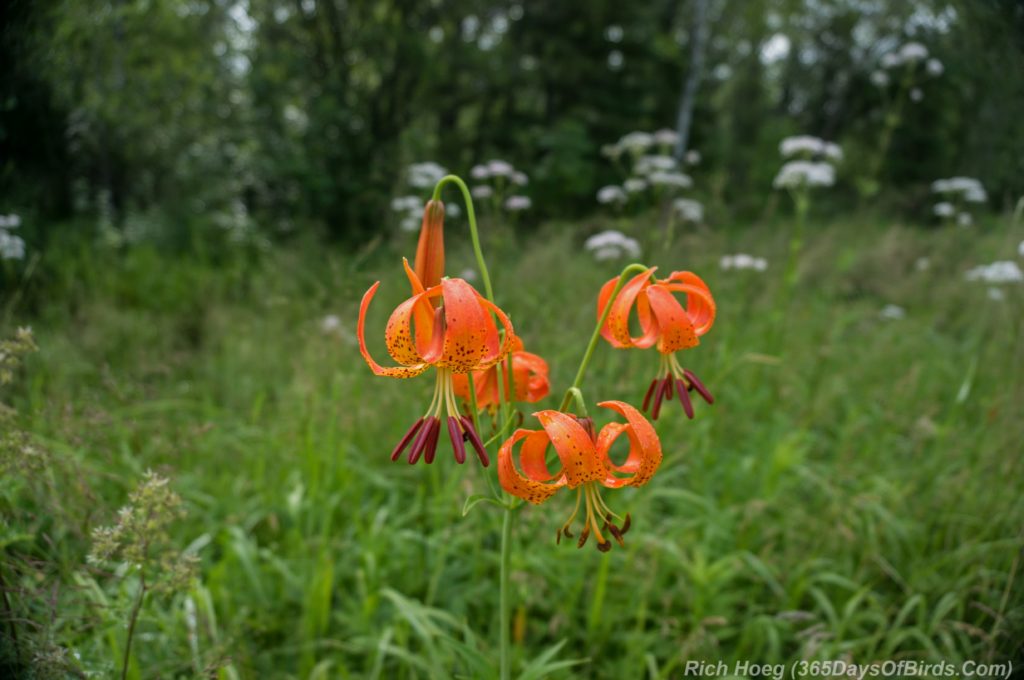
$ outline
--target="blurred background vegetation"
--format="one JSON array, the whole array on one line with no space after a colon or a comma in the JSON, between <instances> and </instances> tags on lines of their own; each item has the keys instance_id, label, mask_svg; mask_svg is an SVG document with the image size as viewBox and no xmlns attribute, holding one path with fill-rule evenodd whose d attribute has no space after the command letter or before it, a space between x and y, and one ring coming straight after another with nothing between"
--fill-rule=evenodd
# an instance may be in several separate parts
<instances>
[{"instance_id":1,"label":"blurred background vegetation","mask_svg":"<svg viewBox=\"0 0 1024 680\"><path fill-rule=\"evenodd\" d=\"M384 280L368 324L378 356L387 310L403 296L398 256L414 254L416 214L432 183L412 181L411 165L434 162L469 179L477 165L502 158L530 176L516 213L481 195L478 205L496 293L528 347L550 361L553 395L537 407L555 408L592 330L596 292L629 258L701 274L719 302L717 325L685 359L718 398L692 421L667 412L658 423L666 462L648 486L607 497L634 518L627 546L604 555L553 541L568 508L561 499L517 513L513 559L513 666L516 678L679 678L687 661L906 660L1024 664L1024 456L1024 275L1017 264L1024 255L1024 6L1016 0L507 0L7 0L0 10L0 678L302 678L496 678L499 516L482 504L463 518L465 497L486 491L495 468L456 467L444 452L432 467L391 464L386 453L429 400L429 382L374 379L359 356L353 333L359 298L374 280ZM667 202L626 196L623 170L606 148L630 133L674 128L693 104L685 165L697 215L666 238ZM808 193L776 191L781 139L811 134L842 146L833 186ZM586 399L640 399L657 361L647 352L613 352L602 344L585 383ZM455 191L448 189L448 273L478 278ZM933 205L939 178L975 193L966 228ZM911 44L926 48L932 66L885 64ZM142 599L130 656L127 630Z\"/></svg>"},{"instance_id":2,"label":"blurred background vegetation","mask_svg":"<svg viewBox=\"0 0 1024 680\"><path fill-rule=\"evenodd\" d=\"M1012 203L1024 165L1020 150L1024 120L1024 12L1016 0L813 0L656 0L632 5L608 0L569 3L469 0L335 1L329 0L11 1L0 10L0 197L25 217L31 243L66 237L73 217L102 218L121 228L127 222L179 247L189 234L253 223L274 237L311 229L352 242L387 230L388 204L407 164L430 159L458 173L494 155L530 169L537 216L564 217L593 211L595 191L615 177L599 150L630 130L674 128L684 82L691 69L695 4L705 4L708 38L689 147L701 151L708 203L722 221L761 214L777 164L774 147L787 134L806 133L830 139L852 151L847 171L854 176L881 134L884 95L869 80L884 55L908 40L923 42L945 67L943 78L923 84L921 100L905 108L883 174L883 200L906 212L922 207L928 183L938 177L981 174L997 206Z\"/></svg>"}]
</instances>

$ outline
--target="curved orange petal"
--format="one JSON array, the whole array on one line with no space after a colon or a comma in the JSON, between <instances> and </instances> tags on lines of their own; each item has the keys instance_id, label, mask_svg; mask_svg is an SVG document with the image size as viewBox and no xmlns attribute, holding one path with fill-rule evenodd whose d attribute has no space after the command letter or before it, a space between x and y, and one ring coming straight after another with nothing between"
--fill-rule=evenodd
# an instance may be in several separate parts
<instances>
[{"instance_id":1,"label":"curved orange petal","mask_svg":"<svg viewBox=\"0 0 1024 680\"><path fill-rule=\"evenodd\" d=\"M665 281L668 285L664 286L675 292L685 292L687 296L686 309L697 335L701 336L710 330L714 322L716 314L716 306L712 295L708 287L700 277L691 272L673 272Z\"/></svg>"},{"instance_id":2,"label":"curved orange petal","mask_svg":"<svg viewBox=\"0 0 1024 680\"><path fill-rule=\"evenodd\" d=\"M599 293L597 305L597 319L600 319L607 305L619 277L614 277L603 285ZM600 329L601 336L614 347L620 349L628 347L616 340L612 333L607 320Z\"/></svg>"},{"instance_id":3,"label":"curved orange petal","mask_svg":"<svg viewBox=\"0 0 1024 680\"><path fill-rule=\"evenodd\" d=\"M548 374L549 370L547 362L541 357L535 354L523 351L515 351L512 359L516 400L534 403L547 396L550 390Z\"/></svg>"},{"instance_id":4,"label":"curved orange petal","mask_svg":"<svg viewBox=\"0 0 1024 680\"><path fill-rule=\"evenodd\" d=\"M544 410L533 414L540 421L552 443L562 464L562 469L569 488L575 488L581 484L592 481L603 481L610 473L605 459L596 455L595 443L574 416L552 410Z\"/></svg>"},{"instance_id":5,"label":"curved orange petal","mask_svg":"<svg viewBox=\"0 0 1024 680\"><path fill-rule=\"evenodd\" d=\"M515 334L514 329L508 316L496 305L477 293L479 302L484 308L494 313L505 331L504 339L499 348L497 330L492 322L490 326L494 335L488 335L488 351L473 370L481 370L491 367L506 357L513 349L517 342L522 343ZM493 348L493 356L490 354Z\"/></svg>"},{"instance_id":6,"label":"curved orange petal","mask_svg":"<svg viewBox=\"0 0 1024 680\"><path fill-rule=\"evenodd\" d=\"M444 279L440 284L444 302L443 311L445 319L444 341L441 363L459 374L478 369L480 361L492 347L497 351L497 332L493 321L481 302L482 298L468 283L461 279Z\"/></svg>"},{"instance_id":7,"label":"curved orange petal","mask_svg":"<svg viewBox=\"0 0 1024 680\"><path fill-rule=\"evenodd\" d=\"M367 290L361 301L357 325L357 335L362 356L375 375L379 375L398 378L410 378L419 375L430 367L427 363L409 366L389 367L382 366L373 359L368 350L365 340L365 317L370 303L381 282L377 281Z\"/></svg>"},{"instance_id":8,"label":"curved orange petal","mask_svg":"<svg viewBox=\"0 0 1024 680\"><path fill-rule=\"evenodd\" d=\"M416 345L418 350L421 354L426 353L432 339L433 331L434 305L427 299L423 299L416 305L414 313ZM411 287L413 296L426 292L424 286L416 273L410 266L407 258L403 258L403 266Z\"/></svg>"},{"instance_id":9,"label":"curved orange petal","mask_svg":"<svg viewBox=\"0 0 1024 680\"><path fill-rule=\"evenodd\" d=\"M626 418L627 424L613 423L605 426L599 434L597 440L597 455L605 461L608 473L601 483L605 486L615 488L626 486L641 486L647 483L657 470L662 460L662 453L660 441L653 426L637 409L627 403L619 401L604 401L597 405L615 411ZM622 433L626 434L630 441L630 451L626 460L622 465L616 465L609 460L608 453L613 442ZM616 477L612 472L632 473L630 477Z\"/></svg>"},{"instance_id":10,"label":"curved orange petal","mask_svg":"<svg viewBox=\"0 0 1024 680\"><path fill-rule=\"evenodd\" d=\"M627 347L647 348L654 344L658 335L658 328L651 318L647 301L639 294L650 285L649 280L657 268L653 267L629 280L610 303L611 307L605 324L615 342L613 345L620 348ZM629 326L629 315L635 303L636 305L642 334L638 337L631 337ZM603 313L603 307L599 307L599 313Z\"/></svg>"},{"instance_id":11,"label":"curved orange petal","mask_svg":"<svg viewBox=\"0 0 1024 680\"><path fill-rule=\"evenodd\" d=\"M549 499L560 488L567 483L564 475L553 482L538 481L522 474L517 470L513 458L513 447L522 439L527 438L526 447L530 441L539 437L544 440L546 446L547 434L542 431L518 429L505 441L499 449L497 466L499 481L503 489L510 494L534 504L538 505Z\"/></svg>"},{"instance_id":12,"label":"curved orange petal","mask_svg":"<svg viewBox=\"0 0 1024 680\"><path fill-rule=\"evenodd\" d=\"M659 332L657 342L657 349L664 354L669 354L676 351L693 347L700 344L693 325L687 312L664 285L659 283L651 286L646 289L645 293L657 322Z\"/></svg>"}]
</instances>

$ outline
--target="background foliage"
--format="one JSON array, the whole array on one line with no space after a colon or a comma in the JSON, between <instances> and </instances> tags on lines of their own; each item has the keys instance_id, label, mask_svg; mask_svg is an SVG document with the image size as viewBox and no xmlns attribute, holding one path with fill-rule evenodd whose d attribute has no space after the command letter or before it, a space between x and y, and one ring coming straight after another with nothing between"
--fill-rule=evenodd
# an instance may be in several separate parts
<instances>
[{"instance_id":1,"label":"background foliage","mask_svg":"<svg viewBox=\"0 0 1024 680\"><path fill-rule=\"evenodd\" d=\"M463 518L464 499L487 490L486 470L440 457L431 467L391 464L386 453L429 398L429 382L376 380L358 356L353 333L359 297L372 281L384 280L369 326L378 331L404 291L396 263L415 248L389 201L408 192L408 164L432 159L465 176L476 163L503 157L528 173L532 209L512 216L481 200L484 241L498 298L527 344L552 364L553 406L572 376L592 327L595 292L622 264L594 261L586 238L608 227L623 231L650 264L700 273L720 304L716 327L686 359L718 397L691 422L667 408L658 424L667 460L650 485L608 497L634 517L626 548L605 554L554 544L554 531L570 509L562 500L517 514L513 557L514 667L518 678L678 678L687 661L899 660L1024 663L1024 498L1020 491L1024 398L1024 298L1019 280L993 285L964 277L977 265L1023 258L1024 12L1014 0L708 0L709 40L690 144L703 158L691 171L707 216L663 246L662 213L651 201L616 212L596 205L597 189L623 178L601 149L631 131L673 127L690 61L698 1L270 0L14 0L0 4L0 216L17 215L24 257L0 259L0 677L117 677L132 613L142 594L128 678L495 678L499 517L484 503ZM836 187L814 193L794 292L783 281L794 221L785 193L772 191L782 137L804 132L841 143L845 154ZM867 198L857 181L869 174L893 102L870 80L883 56L909 41L922 42L946 67L901 109L879 169L881 191ZM655 365L651 355L600 346L585 387L588 399L640 398ZM980 177L989 193L970 230L939 222L932 214L931 181L959 174ZM450 201L448 273L472 276L475 265ZM742 251L763 258L761 269L726 268L721 257Z\"/></svg>"}]
</instances>

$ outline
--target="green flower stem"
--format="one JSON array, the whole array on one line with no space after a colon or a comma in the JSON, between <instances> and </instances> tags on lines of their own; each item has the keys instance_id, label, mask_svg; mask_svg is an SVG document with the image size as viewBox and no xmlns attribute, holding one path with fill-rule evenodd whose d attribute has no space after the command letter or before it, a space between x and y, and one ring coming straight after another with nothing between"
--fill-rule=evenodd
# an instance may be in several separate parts
<instances>
[{"instance_id":1,"label":"green flower stem","mask_svg":"<svg viewBox=\"0 0 1024 680\"><path fill-rule=\"evenodd\" d=\"M508 680L511 676L510 641L510 603L509 582L513 512L518 506L510 501L503 501L504 511L501 537L499 587L499 660L500 680ZM464 197L474 252L484 286L486 298L493 304L495 303L489 272L482 251L471 193L463 180L456 175L447 175L440 180L434 189L433 200L439 200L443 187L450 183L457 185ZM510 385L506 399L503 371L497 371L498 386L503 418L502 430L512 420L512 405L509 400L513 397L511 382L511 355L508 363ZM479 434L480 428L473 377L469 372L468 378L473 424Z\"/></svg>"},{"instance_id":2,"label":"green flower stem","mask_svg":"<svg viewBox=\"0 0 1024 680\"><path fill-rule=\"evenodd\" d=\"M623 269L609 299L609 303L606 307L598 320L578 369L573 383L566 392L559 408L560 411L565 411L574 398L574 393L580 393L579 401L583 401L580 389L587 368L597 344L601 336L601 329L605 324L611 308L611 303L623 286L630 275L650 269L645 265L634 262Z\"/></svg>"},{"instance_id":3,"label":"green flower stem","mask_svg":"<svg viewBox=\"0 0 1024 680\"><path fill-rule=\"evenodd\" d=\"M510 572L513 514L513 505L506 505L503 514L500 560L500 580L499 605L500 643L499 674L500 680L509 680L511 672L510 650L511 646L510 633Z\"/></svg>"}]
</instances>

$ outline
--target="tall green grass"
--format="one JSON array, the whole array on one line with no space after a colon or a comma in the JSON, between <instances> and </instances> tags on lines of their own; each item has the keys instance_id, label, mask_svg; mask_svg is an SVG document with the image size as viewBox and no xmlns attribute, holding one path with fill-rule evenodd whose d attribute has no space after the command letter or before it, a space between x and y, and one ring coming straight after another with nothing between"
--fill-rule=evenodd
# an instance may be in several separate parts
<instances>
[{"instance_id":1,"label":"tall green grass","mask_svg":"<svg viewBox=\"0 0 1024 680\"><path fill-rule=\"evenodd\" d=\"M698 272L719 302L719 318L700 346L682 357L718 398L691 422L669 404L658 423L666 460L649 486L605 494L609 503L634 517L626 548L605 554L554 542L555 530L571 509L568 496L517 513L513 560L514 670L522 678L680 678L687 660L785 662L799 659L997 661L1014 657L1024 634L1022 442L1022 287L1007 285L1005 301L989 300L985 285L962 280L968 266L1013 257L1021 234L996 221L973 230L932 230L859 218L809 226L798 291L778 323L786 240L784 224L684 234L672 251L652 254L652 264ZM415 249L411 238L395 253L376 243L357 253L308 244L226 262L162 257L143 248L109 261L89 253L62 253L49 269L65 273L30 319L40 346L11 400L52 460L38 476L3 479L5 576L18 582L12 605L25 639L41 636L74 655L68 663L102 678L118 672L126 615L120 606L134 583L85 564L91 527L108 523L148 467L169 475L190 514L174 528L176 541L201 559L200 577L189 591L148 601L139 624L130 677L307 678L495 678L499 514L482 504L462 518L465 497L486 492L493 469L457 465L442 452L432 467L389 463L390 448L428 403L432 381L375 379L359 356L353 335L359 298L373 280L384 280L369 321L378 358L385 316L407 292L398 257ZM592 262L580 247L585 234L605 224L553 224L517 241L506 236L488 251L497 296L529 348L552 365L552 408L572 376L594 322L596 292L618 267ZM640 399L658 364L652 352L623 352L601 345L583 390L589 400ZM718 256L738 250L766 256L768 272L720 271ZM474 266L458 229L449 227L449 273ZM320 319L333 312L344 320L340 332L323 332ZM879 318L887 302L908 310L902 321ZM643 223L618 224L642 237Z\"/></svg>"}]
</instances>

